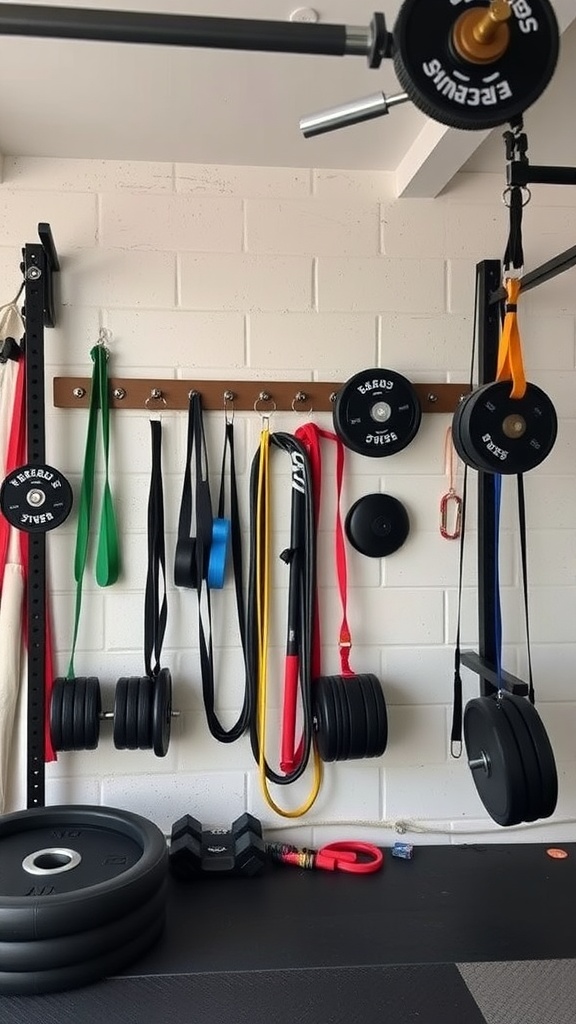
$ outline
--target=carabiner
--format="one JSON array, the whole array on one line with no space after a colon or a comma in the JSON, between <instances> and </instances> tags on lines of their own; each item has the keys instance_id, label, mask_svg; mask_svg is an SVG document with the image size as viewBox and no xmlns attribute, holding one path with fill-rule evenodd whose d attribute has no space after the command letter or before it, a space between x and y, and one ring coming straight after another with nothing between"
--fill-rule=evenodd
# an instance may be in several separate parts
<instances>
[{"instance_id":1,"label":"carabiner","mask_svg":"<svg viewBox=\"0 0 576 1024\"><path fill-rule=\"evenodd\" d=\"M459 539L461 535L462 519L462 499L456 492L453 487L448 492L443 495L440 504L440 532L443 538L453 540ZM448 527L448 519L451 503L454 507L453 513L454 521L452 529Z\"/></svg>"}]
</instances>

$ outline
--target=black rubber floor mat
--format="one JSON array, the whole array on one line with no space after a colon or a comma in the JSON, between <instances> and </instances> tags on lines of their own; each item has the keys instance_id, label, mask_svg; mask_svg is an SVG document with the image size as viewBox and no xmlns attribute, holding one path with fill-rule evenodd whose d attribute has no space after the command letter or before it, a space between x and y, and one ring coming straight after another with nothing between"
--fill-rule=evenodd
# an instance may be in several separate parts
<instances>
[{"instance_id":1,"label":"black rubber floor mat","mask_svg":"<svg viewBox=\"0 0 576 1024\"><path fill-rule=\"evenodd\" d=\"M381 1024L394 1021L404 1024L486 1024L455 965L423 965L343 969L304 970L133 978L120 978L73 992L39 997L6 997L0 1000L0 1018L3 1024L120 1024L165 1024L169 1021L187 1024L295 1024Z\"/></svg>"}]
</instances>

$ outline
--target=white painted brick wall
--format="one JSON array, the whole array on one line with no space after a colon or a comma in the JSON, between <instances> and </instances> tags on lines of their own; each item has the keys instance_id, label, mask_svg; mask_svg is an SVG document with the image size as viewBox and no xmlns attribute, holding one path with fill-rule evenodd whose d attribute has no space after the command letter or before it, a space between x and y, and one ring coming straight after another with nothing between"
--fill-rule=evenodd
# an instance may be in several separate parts
<instances>
[{"instance_id":1,"label":"white painted brick wall","mask_svg":"<svg viewBox=\"0 0 576 1024\"><path fill-rule=\"evenodd\" d=\"M78 490L85 438L85 415L52 407L51 374L90 374L89 350L103 325L113 332L111 367L115 375L195 378L341 380L370 365L390 366L417 381L468 380L475 261L501 256L506 230L500 176L460 174L437 201L395 200L393 176L377 172L4 158L0 192L0 274L6 301L18 290L20 246L34 237L37 221L50 220L62 261L62 307L58 327L47 333L47 452ZM352 667L379 675L388 702L390 747L380 760L326 765L321 796L294 835L311 845L334 837L357 820L357 837L394 841L394 822L407 821L407 839L420 841L409 823L425 822L428 842L503 841L503 832L485 815L464 760L451 760L449 746L459 547L438 536L438 502L446 488L443 447L449 416L426 416L414 444L392 459L376 460L348 453L343 510L364 493L383 491L399 496L409 510L412 531L404 547L386 561L371 560L349 551ZM576 289L568 274L527 295L521 313L528 376L554 396L560 417L559 440L550 458L527 478L530 584L534 671L541 712L552 739L559 766L560 802L554 820L505 833L506 840L576 838L576 804L576 613L576 411ZM226 824L248 807L273 828L283 823L263 802L248 737L233 745L219 745L207 732L202 705L195 595L175 590L171 577L185 444L185 415L163 415L169 615L164 658L173 671L175 704L181 711L167 758L114 750L107 722L97 751L64 755L46 769L48 802L105 802L141 811L167 829L175 818L188 811L209 824ZM113 415L112 479L123 538L123 573L116 587L102 592L88 572L76 661L78 674L100 674L106 709L112 708L116 679L143 671L143 589L149 462L149 418L144 410ZM526 262L529 267L576 243L576 205L569 190L540 190L525 213ZM505 490L501 563L505 625L504 663L512 673L527 673L513 494ZM242 702L243 668L230 587L214 596L218 711L226 728L234 722ZM58 672L67 669L73 613L75 513L48 543ZM325 500L319 542L324 672L338 672L337 635L340 611L333 556L334 464L326 453ZM275 560L271 649L270 756L274 758L280 712L286 582L286 568ZM476 644L475 482L472 478L462 626L464 645ZM241 510L246 518L248 476L261 424L256 414L236 414ZM289 512L285 498L289 460L275 456L274 545L286 547ZM214 492L217 486L223 419L209 414L207 428ZM309 793L310 774L298 786L273 792L285 807L296 807ZM292 430L308 417L284 413L273 418L273 428ZM477 678L464 671L465 698L477 695ZM314 415L326 427L331 417Z\"/></svg>"}]
</instances>

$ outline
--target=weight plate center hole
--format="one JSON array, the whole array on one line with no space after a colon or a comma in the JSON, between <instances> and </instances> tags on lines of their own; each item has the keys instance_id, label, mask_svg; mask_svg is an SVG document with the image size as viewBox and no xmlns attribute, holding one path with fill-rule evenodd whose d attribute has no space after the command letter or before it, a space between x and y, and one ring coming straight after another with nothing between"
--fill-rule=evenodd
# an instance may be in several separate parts
<instances>
[{"instance_id":1,"label":"weight plate center hole","mask_svg":"<svg viewBox=\"0 0 576 1024\"><path fill-rule=\"evenodd\" d=\"M46 496L44 492L38 488L33 488L28 493L26 499L30 506L36 509L41 507L46 502Z\"/></svg>"},{"instance_id":2,"label":"weight plate center hole","mask_svg":"<svg viewBox=\"0 0 576 1024\"><path fill-rule=\"evenodd\" d=\"M392 414L392 408L388 403L381 401L376 403L371 407L370 414L372 418L376 423L381 424L386 423L390 418Z\"/></svg>"},{"instance_id":3,"label":"weight plate center hole","mask_svg":"<svg viewBox=\"0 0 576 1024\"><path fill-rule=\"evenodd\" d=\"M510 4L505 0L493 0L489 8L483 7L475 7L464 12L457 20L453 29L452 42L458 56L468 63L479 64L493 63L501 59L506 53L510 44L510 30L507 23L512 15Z\"/></svg>"},{"instance_id":4,"label":"weight plate center hole","mask_svg":"<svg viewBox=\"0 0 576 1024\"><path fill-rule=\"evenodd\" d=\"M22 863L23 870L32 875L41 876L58 874L72 870L78 866L82 859L81 855L78 851L62 848L49 848L36 851L25 858Z\"/></svg>"},{"instance_id":5,"label":"weight plate center hole","mask_svg":"<svg viewBox=\"0 0 576 1024\"><path fill-rule=\"evenodd\" d=\"M502 429L505 436L512 440L520 438L525 434L527 427L526 420L520 415L513 413L506 417L502 424Z\"/></svg>"}]
</instances>

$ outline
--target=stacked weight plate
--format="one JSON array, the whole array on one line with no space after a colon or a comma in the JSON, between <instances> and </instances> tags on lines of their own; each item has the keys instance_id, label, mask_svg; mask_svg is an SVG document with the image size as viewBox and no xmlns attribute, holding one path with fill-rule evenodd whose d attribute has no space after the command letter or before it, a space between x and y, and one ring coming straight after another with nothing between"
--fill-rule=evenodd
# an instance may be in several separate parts
<instances>
[{"instance_id":1,"label":"stacked weight plate","mask_svg":"<svg viewBox=\"0 0 576 1024\"><path fill-rule=\"evenodd\" d=\"M159 938L165 922L168 852L164 836L155 825L138 815L105 807L62 806L21 812L0 817L0 994L37 994L60 991L87 984L122 969L142 955Z\"/></svg>"}]
</instances>

